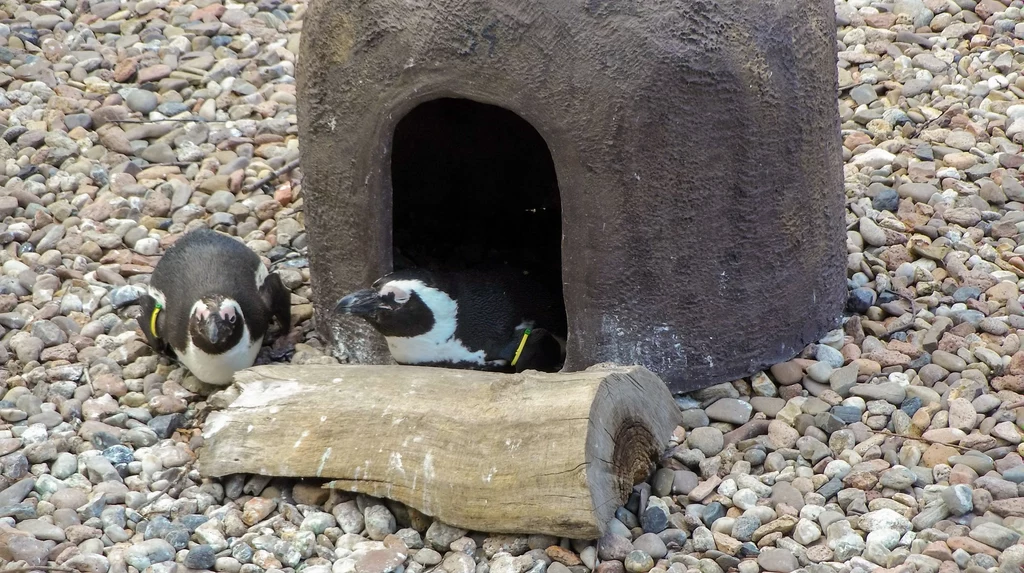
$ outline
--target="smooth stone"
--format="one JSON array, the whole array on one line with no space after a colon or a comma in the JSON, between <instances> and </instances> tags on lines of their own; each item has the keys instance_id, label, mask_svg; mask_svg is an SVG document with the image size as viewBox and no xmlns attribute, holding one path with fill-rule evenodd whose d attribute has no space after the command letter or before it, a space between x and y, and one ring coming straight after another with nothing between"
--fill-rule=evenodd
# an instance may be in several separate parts
<instances>
[{"instance_id":1,"label":"smooth stone","mask_svg":"<svg viewBox=\"0 0 1024 573\"><path fill-rule=\"evenodd\" d=\"M724 422L736 425L741 425L745 423L750 419L753 409L750 403L742 400L731 398L722 398L704 409L710 420Z\"/></svg>"},{"instance_id":2,"label":"smooth stone","mask_svg":"<svg viewBox=\"0 0 1024 573\"><path fill-rule=\"evenodd\" d=\"M799 568L799 563L792 552L781 549L768 548L761 551L757 558L757 562L764 571L775 573L791 573Z\"/></svg>"}]
</instances>

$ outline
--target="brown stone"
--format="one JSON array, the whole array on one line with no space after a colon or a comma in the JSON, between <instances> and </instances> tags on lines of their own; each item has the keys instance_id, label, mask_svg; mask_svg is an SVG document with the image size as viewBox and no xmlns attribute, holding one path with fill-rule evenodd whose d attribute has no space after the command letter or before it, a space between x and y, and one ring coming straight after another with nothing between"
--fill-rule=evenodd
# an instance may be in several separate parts
<instances>
[{"instance_id":1,"label":"brown stone","mask_svg":"<svg viewBox=\"0 0 1024 573\"><path fill-rule=\"evenodd\" d=\"M156 396L149 401L149 406L156 414L167 414L184 412L187 408L187 402L183 399L170 396Z\"/></svg>"},{"instance_id":2,"label":"brown stone","mask_svg":"<svg viewBox=\"0 0 1024 573\"><path fill-rule=\"evenodd\" d=\"M960 548L971 554L986 554L996 558L1000 557L1000 551L991 547L981 542L966 536L954 536L946 540L946 543L953 552Z\"/></svg>"},{"instance_id":3,"label":"brown stone","mask_svg":"<svg viewBox=\"0 0 1024 573\"><path fill-rule=\"evenodd\" d=\"M977 433L971 433L959 442L960 447L981 451L986 451L998 446L998 442L994 437Z\"/></svg>"},{"instance_id":4,"label":"brown stone","mask_svg":"<svg viewBox=\"0 0 1024 573\"><path fill-rule=\"evenodd\" d=\"M47 562L47 555L55 546L54 541L40 541L29 535L10 528L0 532L0 557L8 561L15 561L24 560L31 566L41 566Z\"/></svg>"},{"instance_id":5,"label":"brown stone","mask_svg":"<svg viewBox=\"0 0 1024 573\"><path fill-rule=\"evenodd\" d=\"M974 7L974 11L977 16L983 20L986 20L994 14L1006 11L1007 6L995 0L982 0Z\"/></svg>"},{"instance_id":6,"label":"brown stone","mask_svg":"<svg viewBox=\"0 0 1024 573\"><path fill-rule=\"evenodd\" d=\"M553 545L546 548L545 552L548 557L557 562L569 567L582 565L582 561L580 557L572 551L557 545Z\"/></svg>"},{"instance_id":7,"label":"brown stone","mask_svg":"<svg viewBox=\"0 0 1024 573\"><path fill-rule=\"evenodd\" d=\"M861 357L862 352L859 346L853 343L842 346L841 353L846 363L853 362Z\"/></svg>"},{"instance_id":8,"label":"brown stone","mask_svg":"<svg viewBox=\"0 0 1024 573\"><path fill-rule=\"evenodd\" d=\"M1013 375L1001 376L993 378L991 384L994 389L998 391L1007 390L1019 393L1024 392L1024 374L1019 374L1017 375Z\"/></svg>"},{"instance_id":9,"label":"brown stone","mask_svg":"<svg viewBox=\"0 0 1024 573\"><path fill-rule=\"evenodd\" d=\"M843 145L852 151L858 146L867 144L872 142L871 136L864 132L860 131L856 131L848 135L844 138Z\"/></svg>"},{"instance_id":10,"label":"brown stone","mask_svg":"<svg viewBox=\"0 0 1024 573\"><path fill-rule=\"evenodd\" d=\"M888 29L896 22L897 15L891 12L880 12L873 14L867 14L863 16L865 23L869 26L876 28Z\"/></svg>"},{"instance_id":11,"label":"brown stone","mask_svg":"<svg viewBox=\"0 0 1024 573\"><path fill-rule=\"evenodd\" d=\"M887 343L887 347L892 351L898 352L911 358L911 359L915 359L921 356L925 352L920 346L904 341L893 339Z\"/></svg>"},{"instance_id":12,"label":"brown stone","mask_svg":"<svg viewBox=\"0 0 1024 573\"><path fill-rule=\"evenodd\" d=\"M390 549L374 549L364 552L358 552L356 557L354 567L356 573L392 573L401 569L407 555Z\"/></svg>"},{"instance_id":13,"label":"brown stone","mask_svg":"<svg viewBox=\"0 0 1024 573\"><path fill-rule=\"evenodd\" d=\"M1024 376L1024 351L1018 351L1011 356L1011 360L1006 369L1006 374L1014 376Z\"/></svg>"},{"instance_id":14,"label":"brown stone","mask_svg":"<svg viewBox=\"0 0 1024 573\"><path fill-rule=\"evenodd\" d=\"M1000 165L1008 169L1018 169L1024 165L1024 156L1018 153L1003 153L999 155L999 161Z\"/></svg>"},{"instance_id":15,"label":"brown stone","mask_svg":"<svg viewBox=\"0 0 1024 573\"><path fill-rule=\"evenodd\" d=\"M97 129L97 133L100 143L109 150L126 155L133 155L133 150L129 141L120 127L114 124L107 124Z\"/></svg>"},{"instance_id":16,"label":"brown stone","mask_svg":"<svg viewBox=\"0 0 1024 573\"><path fill-rule=\"evenodd\" d=\"M293 191L291 183L287 183L278 186L275 190L274 195L274 199L283 206L287 206L293 201Z\"/></svg>"},{"instance_id":17,"label":"brown stone","mask_svg":"<svg viewBox=\"0 0 1024 573\"><path fill-rule=\"evenodd\" d=\"M879 258L885 262L888 269L894 272L901 264L911 262L915 259L909 252L903 244L892 244L892 246L887 247L884 252L879 255ZM887 242L896 241L895 237L890 238L890 234L895 232L886 229ZM905 236L899 235L903 237L903 242L907 241Z\"/></svg>"},{"instance_id":18,"label":"brown stone","mask_svg":"<svg viewBox=\"0 0 1024 573\"><path fill-rule=\"evenodd\" d=\"M177 166L152 166L142 170L137 175L138 181L161 179L166 179L168 176L173 175L180 174L182 170Z\"/></svg>"},{"instance_id":19,"label":"brown stone","mask_svg":"<svg viewBox=\"0 0 1024 573\"><path fill-rule=\"evenodd\" d=\"M776 364L770 367L770 372L778 384L783 385L790 385L799 383L802 379L803 375L803 369L796 361L788 361Z\"/></svg>"},{"instance_id":20,"label":"brown stone","mask_svg":"<svg viewBox=\"0 0 1024 573\"><path fill-rule=\"evenodd\" d=\"M751 539L756 543L760 541L766 536L777 533L781 536L792 531L799 520L794 516L784 515L757 528L754 532Z\"/></svg>"},{"instance_id":21,"label":"brown stone","mask_svg":"<svg viewBox=\"0 0 1024 573\"><path fill-rule=\"evenodd\" d=\"M715 475L710 478L698 484L688 495L689 499L694 502L700 502L710 495L721 483L722 481L720 476Z\"/></svg>"},{"instance_id":22,"label":"brown stone","mask_svg":"<svg viewBox=\"0 0 1024 573\"><path fill-rule=\"evenodd\" d=\"M806 549L806 558L813 563L819 563L827 561L832 561L834 557L833 551L826 545L814 545Z\"/></svg>"},{"instance_id":23,"label":"brown stone","mask_svg":"<svg viewBox=\"0 0 1024 573\"><path fill-rule=\"evenodd\" d=\"M970 485L978 478L978 474L971 468L963 464L956 464L952 469L950 473L949 480L950 485L965 484Z\"/></svg>"},{"instance_id":24,"label":"brown stone","mask_svg":"<svg viewBox=\"0 0 1024 573\"><path fill-rule=\"evenodd\" d=\"M607 560L600 563L595 570L595 573L625 573L624 565L622 561L614 560Z\"/></svg>"},{"instance_id":25,"label":"brown stone","mask_svg":"<svg viewBox=\"0 0 1024 573\"><path fill-rule=\"evenodd\" d=\"M128 119L132 113L130 109L123 105L108 105L94 110L91 114L92 121L95 128L101 127L113 121Z\"/></svg>"},{"instance_id":26,"label":"brown stone","mask_svg":"<svg viewBox=\"0 0 1024 573\"><path fill-rule=\"evenodd\" d=\"M43 350L40 355L40 361L47 362L61 360L73 362L77 359L77 351L73 345L65 343L54 346Z\"/></svg>"},{"instance_id":27,"label":"brown stone","mask_svg":"<svg viewBox=\"0 0 1024 573\"><path fill-rule=\"evenodd\" d=\"M718 550L729 555L737 555L741 548L742 542L730 536L716 531L712 532Z\"/></svg>"},{"instance_id":28,"label":"brown stone","mask_svg":"<svg viewBox=\"0 0 1024 573\"><path fill-rule=\"evenodd\" d=\"M963 276L961 280L961 286L973 286L986 291L1000 281L997 280L987 273L976 271L970 271Z\"/></svg>"},{"instance_id":29,"label":"brown stone","mask_svg":"<svg viewBox=\"0 0 1024 573\"><path fill-rule=\"evenodd\" d=\"M129 277L144 274L151 274L155 268L151 265L143 265L132 263L123 263L120 268L120 274L125 277Z\"/></svg>"},{"instance_id":30,"label":"brown stone","mask_svg":"<svg viewBox=\"0 0 1024 573\"><path fill-rule=\"evenodd\" d=\"M137 82L141 84L142 83L154 82L167 77L171 74L172 70L169 65L162 64L158 64L138 70Z\"/></svg>"},{"instance_id":31,"label":"brown stone","mask_svg":"<svg viewBox=\"0 0 1024 573\"><path fill-rule=\"evenodd\" d=\"M774 532L768 534L763 537L758 541L756 543L759 548L769 547L773 547L777 541L783 538L785 534L781 532Z\"/></svg>"},{"instance_id":32,"label":"brown stone","mask_svg":"<svg viewBox=\"0 0 1024 573\"><path fill-rule=\"evenodd\" d=\"M878 476L874 474L861 472L862 473L850 474L843 479L843 483L848 487L867 491L874 487L878 482Z\"/></svg>"},{"instance_id":33,"label":"brown stone","mask_svg":"<svg viewBox=\"0 0 1024 573\"><path fill-rule=\"evenodd\" d=\"M237 193L242 189L245 177L245 169L238 169L229 174L228 179L228 190L233 193Z\"/></svg>"},{"instance_id":34,"label":"brown stone","mask_svg":"<svg viewBox=\"0 0 1024 573\"><path fill-rule=\"evenodd\" d=\"M862 359L870 360L876 362L883 368L894 366L903 366L908 364L913 360L910 356L894 350L876 350L863 354Z\"/></svg>"},{"instance_id":35,"label":"brown stone","mask_svg":"<svg viewBox=\"0 0 1024 573\"><path fill-rule=\"evenodd\" d=\"M1002 517L1024 517L1024 497L1017 497L1008 499L995 500L989 505L989 510Z\"/></svg>"},{"instance_id":36,"label":"brown stone","mask_svg":"<svg viewBox=\"0 0 1024 573\"><path fill-rule=\"evenodd\" d=\"M780 386L779 390L779 397L787 401L795 397L803 396L802 395L804 391L802 385L795 385Z\"/></svg>"},{"instance_id":37,"label":"brown stone","mask_svg":"<svg viewBox=\"0 0 1024 573\"><path fill-rule=\"evenodd\" d=\"M881 365L876 361L863 357L854 361L858 366L858 377L868 377L876 375L881 372Z\"/></svg>"},{"instance_id":38,"label":"brown stone","mask_svg":"<svg viewBox=\"0 0 1024 573\"><path fill-rule=\"evenodd\" d=\"M925 547L923 554L930 557L944 561L953 559L952 552L945 542L941 541L933 541Z\"/></svg>"},{"instance_id":39,"label":"brown stone","mask_svg":"<svg viewBox=\"0 0 1024 573\"><path fill-rule=\"evenodd\" d=\"M993 224L991 228L991 235L994 239L1007 238L1011 238L1017 235L1018 231L1015 224L1010 221L1002 221Z\"/></svg>"},{"instance_id":40,"label":"brown stone","mask_svg":"<svg viewBox=\"0 0 1024 573\"><path fill-rule=\"evenodd\" d=\"M958 169L968 169L978 163L978 158L967 152L956 152L945 155L942 161L946 166ZM963 210L957 209L954 216L959 221ZM974 220L972 215L967 215L968 219L962 219L968 221ZM946 220L958 224L964 224L962 223L948 219ZM980 212L978 212L978 217L980 220ZM974 223L966 225L971 227Z\"/></svg>"},{"instance_id":41,"label":"brown stone","mask_svg":"<svg viewBox=\"0 0 1024 573\"><path fill-rule=\"evenodd\" d=\"M134 57L119 59L113 70L113 77L114 81L122 83L128 82L135 74L138 68L138 59Z\"/></svg>"},{"instance_id":42,"label":"brown stone","mask_svg":"<svg viewBox=\"0 0 1024 573\"><path fill-rule=\"evenodd\" d=\"M951 332L947 332L942 334L936 349L955 354L957 350L967 346L965 339Z\"/></svg>"},{"instance_id":43,"label":"brown stone","mask_svg":"<svg viewBox=\"0 0 1024 573\"><path fill-rule=\"evenodd\" d=\"M330 490L322 488L320 482L307 482L303 481L295 484L292 490L292 494L296 503L313 506L320 506L328 500L330 494Z\"/></svg>"},{"instance_id":44,"label":"brown stone","mask_svg":"<svg viewBox=\"0 0 1024 573\"><path fill-rule=\"evenodd\" d=\"M963 431L955 428L945 428L936 428L928 430L921 437L928 442L942 444L959 444L960 441L965 438L967 434Z\"/></svg>"},{"instance_id":45,"label":"brown stone","mask_svg":"<svg viewBox=\"0 0 1024 573\"><path fill-rule=\"evenodd\" d=\"M758 436L767 434L770 427L770 421L765 419L753 419L748 422L724 435L724 444L727 445L735 443Z\"/></svg>"},{"instance_id":46,"label":"brown stone","mask_svg":"<svg viewBox=\"0 0 1024 573\"><path fill-rule=\"evenodd\" d=\"M918 183L926 183L932 181L936 176L936 164L932 161L920 161L911 163L908 167L908 174L913 182Z\"/></svg>"},{"instance_id":47,"label":"brown stone","mask_svg":"<svg viewBox=\"0 0 1024 573\"><path fill-rule=\"evenodd\" d=\"M190 15L189 19L193 21L203 20L208 22L215 21L221 17L227 9L223 4L211 4L196 10Z\"/></svg>"},{"instance_id":48,"label":"brown stone","mask_svg":"<svg viewBox=\"0 0 1024 573\"><path fill-rule=\"evenodd\" d=\"M80 427L78 431L80 437L91 442L93 437L100 432L105 432L119 438L124 431L123 429L118 427L109 425L99 421L93 420L86 420Z\"/></svg>"},{"instance_id":49,"label":"brown stone","mask_svg":"<svg viewBox=\"0 0 1024 573\"><path fill-rule=\"evenodd\" d=\"M958 450L949 446L941 444L932 444L927 448L923 454L921 463L925 467L932 468L940 464L947 464L949 458L959 454Z\"/></svg>"}]
</instances>

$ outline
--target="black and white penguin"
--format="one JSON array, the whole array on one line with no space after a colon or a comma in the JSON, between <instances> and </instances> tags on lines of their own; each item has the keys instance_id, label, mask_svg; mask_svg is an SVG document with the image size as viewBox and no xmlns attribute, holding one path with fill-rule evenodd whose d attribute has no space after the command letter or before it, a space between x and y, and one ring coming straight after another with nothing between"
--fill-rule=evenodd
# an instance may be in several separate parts
<instances>
[{"instance_id":1,"label":"black and white penguin","mask_svg":"<svg viewBox=\"0 0 1024 573\"><path fill-rule=\"evenodd\" d=\"M239 241L210 229L201 228L187 233L166 251L151 275L147 293L139 297L142 310L138 321L150 345L159 352L167 353L167 346L199 380L212 385L227 385L236 371L252 366L267 334L272 317L279 323L278 335L286 334L290 327L290 293L276 273L270 273L257 254Z\"/></svg>"},{"instance_id":2,"label":"black and white penguin","mask_svg":"<svg viewBox=\"0 0 1024 573\"><path fill-rule=\"evenodd\" d=\"M419 268L391 273L375 281L371 288L352 293L337 301L336 312L362 317L385 337L392 357L400 364L434 366L518 372L528 369L552 372L561 368L565 352L566 320L561 300L529 277L509 269L460 271L448 273L433 273Z\"/></svg>"}]
</instances>

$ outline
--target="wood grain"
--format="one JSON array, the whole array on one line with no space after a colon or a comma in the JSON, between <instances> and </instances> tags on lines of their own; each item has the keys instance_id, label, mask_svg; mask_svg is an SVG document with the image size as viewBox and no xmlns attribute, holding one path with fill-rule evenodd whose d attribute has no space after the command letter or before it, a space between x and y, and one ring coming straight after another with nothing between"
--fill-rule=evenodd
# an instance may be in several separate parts
<instances>
[{"instance_id":1,"label":"wood grain","mask_svg":"<svg viewBox=\"0 0 1024 573\"><path fill-rule=\"evenodd\" d=\"M242 393L226 410L211 413L204 426L205 445L200 452L200 472L214 477L237 473L332 479L331 487L399 501L448 524L475 531L553 535L589 539L601 535L617 507L624 502L635 482L646 478L679 421L679 412L665 383L644 367L600 365L581 372L504 374L426 367L347 365L269 365L250 368L235 375Z\"/></svg>"}]
</instances>

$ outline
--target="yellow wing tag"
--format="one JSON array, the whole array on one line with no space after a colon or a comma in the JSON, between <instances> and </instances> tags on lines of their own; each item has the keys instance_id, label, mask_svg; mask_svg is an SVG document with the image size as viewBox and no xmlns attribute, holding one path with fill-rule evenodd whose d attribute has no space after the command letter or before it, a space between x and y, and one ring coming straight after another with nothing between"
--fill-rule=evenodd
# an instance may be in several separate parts
<instances>
[{"instance_id":1,"label":"yellow wing tag","mask_svg":"<svg viewBox=\"0 0 1024 573\"><path fill-rule=\"evenodd\" d=\"M159 338L156 329L156 325L157 317L159 313L163 308L161 304L157 302L153 311L151 315L150 324L150 329L152 334L154 338Z\"/></svg>"},{"instance_id":2,"label":"yellow wing tag","mask_svg":"<svg viewBox=\"0 0 1024 573\"><path fill-rule=\"evenodd\" d=\"M531 329L527 328L524 332L523 336L512 360L510 365L515 366L520 357L521 353L524 348L528 338L531 333Z\"/></svg>"}]
</instances>

